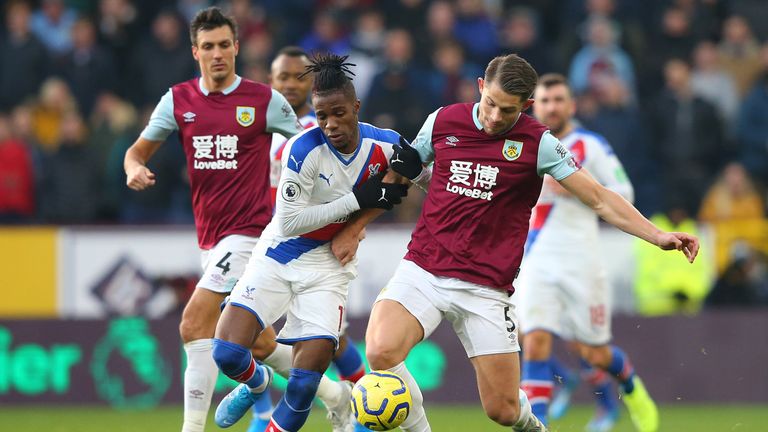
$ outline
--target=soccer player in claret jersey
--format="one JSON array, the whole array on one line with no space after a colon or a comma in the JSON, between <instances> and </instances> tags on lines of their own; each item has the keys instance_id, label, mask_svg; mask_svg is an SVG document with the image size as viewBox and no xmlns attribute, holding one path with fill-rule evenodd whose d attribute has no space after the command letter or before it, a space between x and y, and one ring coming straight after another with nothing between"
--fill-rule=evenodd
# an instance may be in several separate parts
<instances>
[{"instance_id":1,"label":"soccer player in claret jersey","mask_svg":"<svg viewBox=\"0 0 768 432\"><path fill-rule=\"evenodd\" d=\"M314 111L308 101L313 82L313 75L304 73L310 64L309 56L300 47L288 46L280 50L271 65L270 80L272 88L278 91L287 99L305 130L316 126L317 122ZM365 374L365 367L361 356L354 345L345 334L342 334L333 361L339 374L340 379L355 382ZM257 341L258 350L251 350L258 359L270 359L266 362L275 369L289 371L291 366L291 347L277 343L272 336L272 329L268 329ZM281 158L289 138L274 133L270 152L271 168L270 175L272 203L276 204L276 194L282 169ZM267 391L262 397L255 401L253 406L254 416L247 432L263 432L267 426L272 410L271 400ZM361 425L356 424L356 429L365 430ZM281 356L277 351L288 351Z\"/></svg>"},{"instance_id":2,"label":"soccer player in claret jersey","mask_svg":"<svg viewBox=\"0 0 768 432\"><path fill-rule=\"evenodd\" d=\"M431 430L422 405L423 398L417 384L403 362L412 347L431 334L444 317L451 322L475 369L480 397L486 413L491 419L516 431L543 431L547 428L533 415L526 394L519 389L520 373L515 309L509 298L513 292L512 283L520 266L531 213L541 190L543 175L548 174L607 221L662 248L683 250L689 260L693 260L698 250L698 240L689 234L662 232L619 195L603 187L577 165L569 151L540 123L522 112L534 103L531 97L537 82L537 72L523 59L513 54L495 58L487 66L484 78L478 78L481 102L473 104L455 104L440 108L429 116L411 146L397 146L390 162L392 170L422 185L428 184L428 192L405 258L375 302L366 334L367 355L371 369L388 369L404 378L411 389L413 400L412 410L401 428L405 431L423 432ZM424 164L432 163L432 170L424 169Z\"/></svg>"},{"instance_id":3,"label":"soccer player in claret jersey","mask_svg":"<svg viewBox=\"0 0 768 432\"><path fill-rule=\"evenodd\" d=\"M200 66L201 78L174 85L161 99L144 131L126 153L124 162L128 187L140 191L152 186L158 181L146 164L165 139L175 131L179 133L186 157L192 192L194 214L204 273L183 313L180 330L188 365L184 375L184 409L183 432L203 432L218 372L212 357L213 338L222 300L240 277L260 234L273 215L269 192L269 151L273 132L291 137L302 130L290 105L282 95L268 86L243 79L235 74L235 59L238 49L236 24L216 7L199 11L190 26L192 53ZM344 390L342 386L325 379L323 387L330 397ZM333 403L326 403L330 410L337 409Z\"/></svg>"},{"instance_id":4,"label":"soccer player in claret jersey","mask_svg":"<svg viewBox=\"0 0 768 432\"><path fill-rule=\"evenodd\" d=\"M617 346L609 344L611 337L611 293L601 261L598 234L598 220L594 212L551 178L546 178L532 217L517 295L514 300L519 309L520 329L524 335L522 386L529 398L534 414L545 422L554 383L551 356L553 334L573 343L582 360L596 368L591 374L596 378L607 373L617 378L623 393L622 397L638 430L642 432L655 432L658 428L658 412L641 381L636 375L627 355ZM599 183L628 200L633 201L633 189L618 158L604 138L574 123L575 104L565 76L550 73L541 77L534 93L534 113L569 150L578 164L589 171ZM596 390L600 409L587 426L587 431L598 432L611 430L617 415L615 396L610 389L610 383L603 383L602 388Z\"/></svg>"},{"instance_id":5,"label":"soccer player in claret jersey","mask_svg":"<svg viewBox=\"0 0 768 432\"><path fill-rule=\"evenodd\" d=\"M356 276L356 263L349 259L337 259L339 235L351 233L343 243L352 245L348 255L353 257L358 243L357 231L345 230L349 216L361 209L391 209L407 192L406 185L381 182L394 146L401 140L398 133L358 122L359 105L345 58L330 54L316 56L309 70L315 77L311 95L319 125L291 139L284 151L275 215L257 244L244 274L235 287L217 326L213 356L222 372L243 384L224 399L216 410L216 421L221 426L233 425L250 407L254 393L262 392L269 379L268 372L256 365L248 349L261 331L287 312L287 320L278 337L277 342L293 345L293 363L284 397L274 410L267 432L298 431L306 420L321 377L332 359L341 331L349 281ZM331 418L335 429L353 431L353 418L349 401L351 384L347 383L346 392L341 397L348 408L346 418ZM355 217L353 225L368 223L372 218Z\"/></svg>"}]
</instances>

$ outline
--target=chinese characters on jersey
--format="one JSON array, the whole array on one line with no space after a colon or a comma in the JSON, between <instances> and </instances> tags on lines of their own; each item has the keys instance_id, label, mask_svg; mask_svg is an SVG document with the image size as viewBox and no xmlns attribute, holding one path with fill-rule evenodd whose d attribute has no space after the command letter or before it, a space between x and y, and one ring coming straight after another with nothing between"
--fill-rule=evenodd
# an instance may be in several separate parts
<instances>
[{"instance_id":1,"label":"chinese characters on jersey","mask_svg":"<svg viewBox=\"0 0 768 432\"><path fill-rule=\"evenodd\" d=\"M491 200L493 196L493 188L496 184L496 180L499 168L495 166L483 165L479 163L475 164L469 161L462 161L452 160L450 168L451 176L446 185L446 190L449 192L477 199Z\"/></svg>"},{"instance_id":2,"label":"chinese characters on jersey","mask_svg":"<svg viewBox=\"0 0 768 432\"><path fill-rule=\"evenodd\" d=\"M237 169L237 161L235 157L238 152L238 137L235 135L207 135L205 136L193 136L193 147L195 148L194 159L194 169Z\"/></svg>"}]
</instances>

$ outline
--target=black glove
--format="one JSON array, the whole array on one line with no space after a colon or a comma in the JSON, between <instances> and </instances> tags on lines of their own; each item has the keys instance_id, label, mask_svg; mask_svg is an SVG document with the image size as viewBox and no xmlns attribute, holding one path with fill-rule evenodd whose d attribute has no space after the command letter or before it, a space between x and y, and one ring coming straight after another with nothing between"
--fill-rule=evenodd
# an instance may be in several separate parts
<instances>
[{"instance_id":1,"label":"black glove","mask_svg":"<svg viewBox=\"0 0 768 432\"><path fill-rule=\"evenodd\" d=\"M400 145L394 145L393 148L394 152L390 160L390 167L397 173L406 177L411 180L415 179L421 173L423 168L422 161L418 152L412 147L410 145L407 140L400 136Z\"/></svg>"},{"instance_id":2,"label":"black glove","mask_svg":"<svg viewBox=\"0 0 768 432\"><path fill-rule=\"evenodd\" d=\"M378 208L388 210L392 209L394 205L398 204L402 201L402 197L407 196L407 185L400 184L384 183L382 181L385 173L380 173L370 178L364 183L357 188L353 190L355 196L361 209L368 208Z\"/></svg>"}]
</instances>

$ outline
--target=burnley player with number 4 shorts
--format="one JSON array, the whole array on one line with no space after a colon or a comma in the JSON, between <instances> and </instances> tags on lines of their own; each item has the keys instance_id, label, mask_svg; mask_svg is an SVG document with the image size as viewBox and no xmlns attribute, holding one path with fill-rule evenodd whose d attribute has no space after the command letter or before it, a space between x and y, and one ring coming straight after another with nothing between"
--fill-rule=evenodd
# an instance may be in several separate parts
<instances>
[{"instance_id":1,"label":"burnley player with number 4 shorts","mask_svg":"<svg viewBox=\"0 0 768 432\"><path fill-rule=\"evenodd\" d=\"M456 104L440 108L428 117L411 146L397 146L390 162L393 171L426 188L428 192L406 255L375 303L366 334L367 355L371 369L387 369L403 377L411 389L413 400L412 410L401 428L409 432L431 431L423 406L423 397L416 382L404 364L405 357L416 344L430 335L444 318L451 322L475 370L479 393L485 413L494 421L515 431L545 431L546 427L533 415L526 394L520 390L520 366L515 309L509 298L515 292L512 283L519 270L532 209L540 193L544 175L549 175L608 222L663 249L681 249L692 262L698 250L698 239L688 234L663 232L646 219L621 196L603 187L577 165L569 151L538 121L522 112L535 103L531 98L538 79L536 72L524 59L513 54L494 58L487 66L484 78L479 78L480 103ZM432 162L432 170L423 168Z\"/></svg>"},{"instance_id":2,"label":"burnley player with number 4 shorts","mask_svg":"<svg viewBox=\"0 0 768 432\"><path fill-rule=\"evenodd\" d=\"M566 341L577 351L585 366L590 366L587 376L591 384L602 386L594 390L600 408L587 427L588 432L603 432L611 429L618 415L616 396L611 389L609 376L613 376L621 387L623 400L638 431L651 432L658 430L658 411L640 379L636 376L628 355L618 346L609 344L611 337L611 293L604 267L601 263L598 220L594 212L553 180L546 178L540 198L533 211L517 294L514 298L521 320L521 330L524 335L522 386L529 398L533 411L545 424L554 385L552 354L553 333ZM548 74L541 77L534 93L534 113L570 151L578 164L589 170L597 181L629 201L633 201L633 188L619 160L604 138L577 125L573 118L576 106L566 78L558 74Z\"/></svg>"},{"instance_id":3,"label":"burnley player with number 4 shorts","mask_svg":"<svg viewBox=\"0 0 768 432\"><path fill-rule=\"evenodd\" d=\"M204 428L218 372L212 356L214 330L220 314L220 304L240 277L259 237L272 216L269 188L269 152L273 133L291 137L302 130L290 105L282 95L268 86L243 79L235 74L235 58L238 51L237 28L233 18L224 16L218 8L208 8L199 12L190 25L192 52L200 67L201 77L174 86L162 97L144 131L126 153L124 163L128 186L138 192L152 186L159 180L146 165L160 145L173 132L178 132L186 156L198 242L201 251L203 274L182 315L180 332L187 358L187 367L184 374L184 403L183 432L202 432ZM323 389L336 395L342 387L325 378ZM326 404L332 411L334 404Z\"/></svg>"},{"instance_id":4,"label":"burnley player with number 4 shorts","mask_svg":"<svg viewBox=\"0 0 768 432\"><path fill-rule=\"evenodd\" d=\"M315 56L307 73L315 73L312 94L318 125L292 138L284 149L275 215L256 245L245 272L236 285L217 326L213 352L214 358L222 373L242 383L221 402L216 412L216 423L225 427L235 423L249 410L254 398L253 393L262 391L270 380L270 373L257 365L248 349L261 332L286 313L286 321L277 338L278 343L293 345L293 362L285 394L273 412L267 432L297 432L306 420L322 376L329 364L337 347L344 317L349 282L356 276L356 262L353 258L358 242L358 232L344 229L350 224L367 223L371 218L349 218L362 209L391 209L407 192L407 185L382 182L393 148L402 139L398 133L358 122L359 103L349 75L349 65L344 57L329 54ZM335 431L351 432L355 426L350 404L351 384L345 381L346 390L341 398L348 409L343 417L330 416ZM348 253L349 259L337 259L339 235L347 236L354 248Z\"/></svg>"}]
</instances>

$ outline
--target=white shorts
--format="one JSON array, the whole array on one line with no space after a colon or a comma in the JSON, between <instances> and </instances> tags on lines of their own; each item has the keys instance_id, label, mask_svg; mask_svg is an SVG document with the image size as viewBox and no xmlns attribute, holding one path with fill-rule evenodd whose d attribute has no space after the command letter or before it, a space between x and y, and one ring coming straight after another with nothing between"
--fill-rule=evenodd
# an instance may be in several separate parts
<instances>
[{"instance_id":1,"label":"white shorts","mask_svg":"<svg viewBox=\"0 0 768 432\"><path fill-rule=\"evenodd\" d=\"M254 314L264 328L269 327L287 312L286 322L277 337L277 342L291 345L300 341L312 339L331 339L337 344L345 319L347 295L351 274L341 272L320 272L297 269L289 265L281 264L266 256L254 256L240 280L234 287L229 300L231 305L243 308Z\"/></svg>"},{"instance_id":2,"label":"white shorts","mask_svg":"<svg viewBox=\"0 0 768 432\"><path fill-rule=\"evenodd\" d=\"M603 345L611 340L611 294L604 268L600 264L598 259L587 256L582 259L556 259L550 256L545 259L534 258L524 261L520 277L516 284L517 290L512 299L518 306L523 334L538 329L547 330L567 340L574 340L590 345Z\"/></svg>"},{"instance_id":3,"label":"white shorts","mask_svg":"<svg viewBox=\"0 0 768 432\"><path fill-rule=\"evenodd\" d=\"M485 355L516 352L520 350L518 342L515 309L506 292L454 278L436 276L407 260L401 260L395 274L378 296L376 301L387 299L400 303L420 322L424 330L424 339L428 338L441 322L444 316L451 323L469 358Z\"/></svg>"},{"instance_id":4,"label":"white shorts","mask_svg":"<svg viewBox=\"0 0 768 432\"><path fill-rule=\"evenodd\" d=\"M243 273L258 239L259 238L240 235L231 235L223 238L211 249L201 251L201 263L204 272L196 287L203 288L220 293L229 293Z\"/></svg>"}]
</instances>

